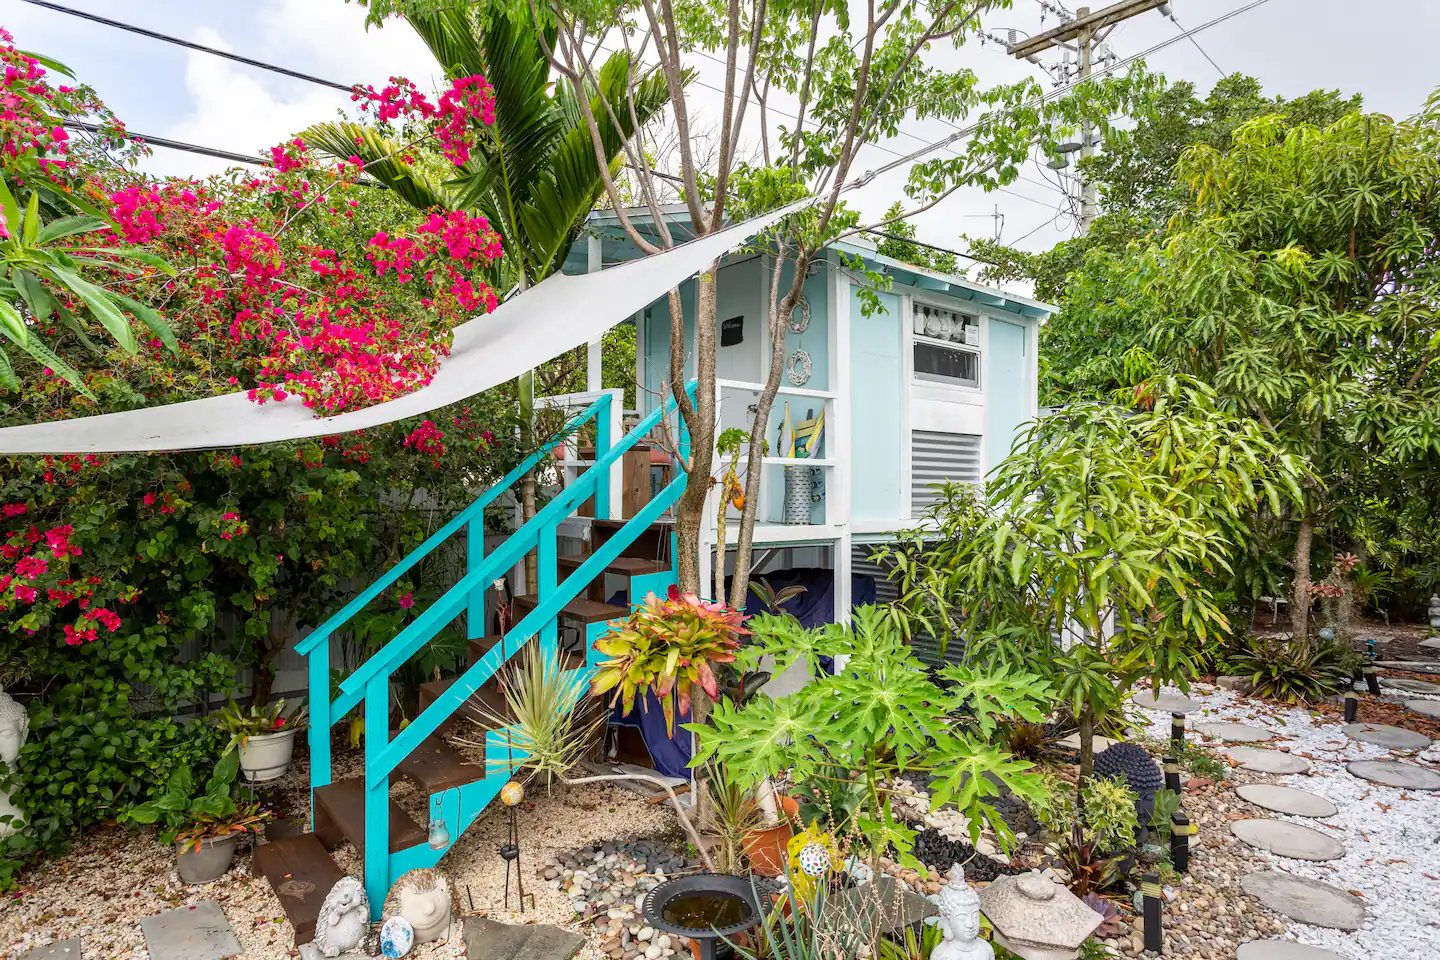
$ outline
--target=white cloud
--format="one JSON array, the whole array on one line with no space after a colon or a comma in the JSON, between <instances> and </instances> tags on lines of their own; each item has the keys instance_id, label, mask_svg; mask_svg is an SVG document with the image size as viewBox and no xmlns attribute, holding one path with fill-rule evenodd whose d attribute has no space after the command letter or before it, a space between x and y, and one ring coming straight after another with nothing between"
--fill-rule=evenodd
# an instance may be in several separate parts
<instances>
[{"instance_id":1,"label":"white cloud","mask_svg":"<svg viewBox=\"0 0 1440 960\"><path fill-rule=\"evenodd\" d=\"M349 96L334 89L261 70L198 51L187 54L185 84L189 103L184 115L156 135L253 156L284 140L313 123L337 117L337 111L353 109ZM338 83L382 83L391 75L407 75L423 86L431 86L438 79L434 60L419 39L402 23L368 31L363 30L363 7L337 3L318 4L315 0L272 0L258 11L259 32L247 38L243 54ZM145 168L158 175L208 175L232 165L227 161L158 148ZM235 47L211 26L192 30L188 39L229 52Z\"/></svg>"}]
</instances>

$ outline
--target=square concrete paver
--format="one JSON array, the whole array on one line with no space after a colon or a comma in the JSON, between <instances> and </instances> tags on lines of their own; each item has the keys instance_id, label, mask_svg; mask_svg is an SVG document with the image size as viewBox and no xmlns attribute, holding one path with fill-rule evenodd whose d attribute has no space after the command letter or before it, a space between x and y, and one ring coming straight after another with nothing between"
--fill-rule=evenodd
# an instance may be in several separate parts
<instances>
[{"instance_id":1,"label":"square concrete paver","mask_svg":"<svg viewBox=\"0 0 1440 960\"><path fill-rule=\"evenodd\" d=\"M151 960L223 960L241 955L242 950L220 906L215 901L203 901L191 907L183 907L142 919L141 925Z\"/></svg>"},{"instance_id":2,"label":"square concrete paver","mask_svg":"<svg viewBox=\"0 0 1440 960\"><path fill-rule=\"evenodd\" d=\"M80 938L76 937L34 948L22 955L19 960L81 960L81 943Z\"/></svg>"}]
</instances>

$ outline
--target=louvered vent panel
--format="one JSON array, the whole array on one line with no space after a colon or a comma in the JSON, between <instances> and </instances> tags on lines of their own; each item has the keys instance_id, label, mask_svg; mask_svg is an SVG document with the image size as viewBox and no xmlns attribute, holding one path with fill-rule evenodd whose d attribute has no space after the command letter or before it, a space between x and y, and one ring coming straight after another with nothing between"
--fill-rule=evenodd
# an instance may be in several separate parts
<instances>
[{"instance_id":1,"label":"louvered vent panel","mask_svg":"<svg viewBox=\"0 0 1440 960\"><path fill-rule=\"evenodd\" d=\"M940 499L935 485L944 481L960 483L978 483L982 477L980 436L976 435L922 431L912 431L911 516L918 518L929 505Z\"/></svg>"}]
</instances>

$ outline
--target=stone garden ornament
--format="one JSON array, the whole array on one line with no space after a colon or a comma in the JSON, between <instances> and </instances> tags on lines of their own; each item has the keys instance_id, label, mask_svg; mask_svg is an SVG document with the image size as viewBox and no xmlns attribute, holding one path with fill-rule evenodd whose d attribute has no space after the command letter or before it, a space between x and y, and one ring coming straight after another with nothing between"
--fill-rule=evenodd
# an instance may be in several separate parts
<instances>
[{"instance_id":1,"label":"stone garden ornament","mask_svg":"<svg viewBox=\"0 0 1440 960\"><path fill-rule=\"evenodd\" d=\"M368 898L360 882L355 878L347 876L341 878L327 895L318 914L314 944L320 956L327 958L338 957L360 945L368 930L370 908Z\"/></svg>"},{"instance_id":2,"label":"stone garden ornament","mask_svg":"<svg viewBox=\"0 0 1440 960\"><path fill-rule=\"evenodd\" d=\"M1005 947L1022 960L1076 960L1081 946L1102 922L1103 918L1067 889L1035 870L1023 876L1006 876L990 884L980 895L981 907L993 926L996 942Z\"/></svg>"},{"instance_id":3,"label":"stone garden ornament","mask_svg":"<svg viewBox=\"0 0 1440 960\"><path fill-rule=\"evenodd\" d=\"M20 751L28 736L29 722L25 708L6 693L0 689L0 760L9 768L13 769ZM0 789L0 840L17 832L24 823L24 813L12 802L10 791Z\"/></svg>"},{"instance_id":4,"label":"stone garden ornament","mask_svg":"<svg viewBox=\"0 0 1440 960\"><path fill-rule=\"evenodd\" d=\"M963 868L955 863L949 870L949 881L939 895L939 919L943 940L933 951L931 960L995 960L993 947L980 938L980 898L965 881Z\"/></svg>"},{"instance_id":5,"label":"stone garden ornament","mask_svg":"<svg viewBox=\"0 0 1440 960\"><path fill-rule=\"evenodd\" d=\"M385 901L383 913L384 918L403 917L413 929L414 943L419 944L443 938L449 934L452 913L450 891L445 877L435 868L419 868L407 872L396 881Z\"/></svg>"}]
</instances>

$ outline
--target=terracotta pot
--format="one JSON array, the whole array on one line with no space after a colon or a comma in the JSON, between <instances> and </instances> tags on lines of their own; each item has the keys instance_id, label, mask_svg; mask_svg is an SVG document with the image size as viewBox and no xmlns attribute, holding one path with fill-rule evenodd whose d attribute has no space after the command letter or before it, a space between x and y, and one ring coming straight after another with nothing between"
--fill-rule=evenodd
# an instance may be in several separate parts
<instances>
[{"instance_id":1,"label":"terracotta pot","mask_svg":"<svg viewBox=\"0 0 1440 960\"><path fill-rule=\"evenodd\" d=\"M747 833L743 842L743 850L755 873L769 877L778 877L784 873L787 859L787 844L793 836L792 820L798 817L800 803L789 796L777 795L777 800L783 815L781 822L776 826Z\"/></svg>"}]
</instances>

